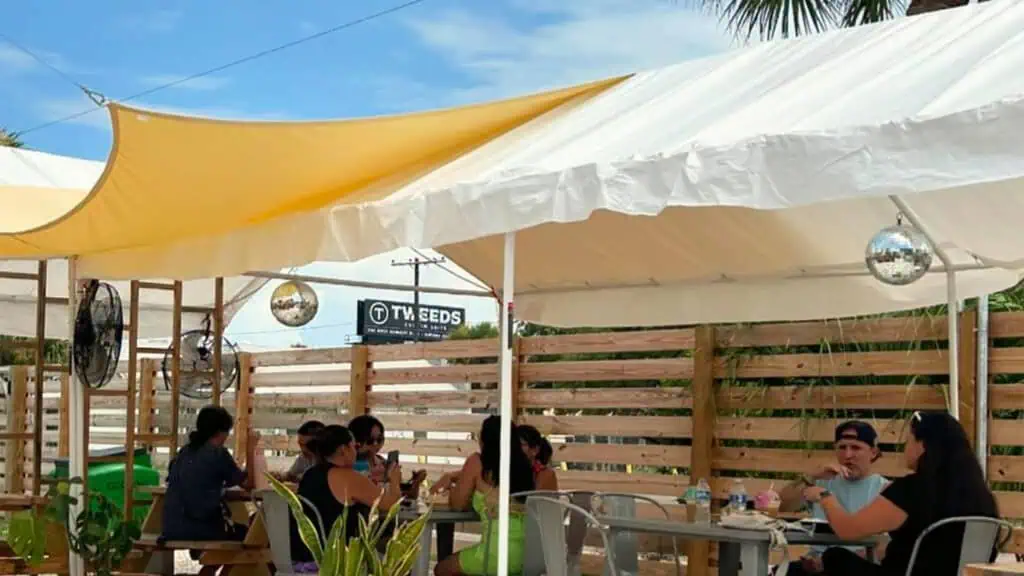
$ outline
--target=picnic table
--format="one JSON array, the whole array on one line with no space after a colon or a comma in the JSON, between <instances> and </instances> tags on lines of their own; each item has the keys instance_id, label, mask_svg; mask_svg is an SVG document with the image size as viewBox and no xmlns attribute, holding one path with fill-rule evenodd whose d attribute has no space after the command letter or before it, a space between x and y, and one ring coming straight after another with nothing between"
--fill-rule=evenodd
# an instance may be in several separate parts
<instances>
[{"instance_id":1,"label":"picnic table","mask_svg":"<svg viewBox=\"0 0 1024 576\"><path fill-rule=\"evenodd\" d=\"M433 534L435 526L440 523L452 523L479 522L480 518L473 510L459 511L447 509L431 509L426 524L420 538L420 551L412 571L412 576L430 576L430 563ZM423 513L416 508L409 507L402 509L399 513L399 520L404 521L411 521L420 517Z\"/></svg>"},{"instance_id":2,"label":"picnic table","mask_svg":"<svg viewBox=\"0 0 1024 576\"><path fill-rule=\"evenodd\" d=\"M1008 564L974 564L966 566L963 572L963 576L1015 576L1024 575L1024 563L1012 563Z\"/></svg>"},{"instance_id":3,"label":"picnic table","mask_svg":"<svg viewBox=\"0 0 1024 576\"><path fill-rule=\"evenodd\" d=\"M666 520L605 516L601 516L596 519L608 528L613 539L620 533L643 533L663 535L686 540L706 540L719 542L719 567L718 572L720 576L767 576L769 572L770 533L766 531L730 528L714 524L703 524ZM810 534L795 530L785 532L787 543L797 545L850 546L863 546L870 550L879 544L873 539L860 541L844 540L830 534Z\"/></svg>"},{"instance_id":4,"label":"picnic table","mask_svg":"<svg viewBox=\"0 0 1024 576\"><path fill-rule=\"evenodd\" d=\"M269 565L272 561L269 546L269 537L261 515L256 515L248 530L245 540L241 542L173 542L170 549L193 549L202 551L199 561L201 565L224 565L234 575L270 576ZM142 527L142 538L138 545L143 551L141 565L148 568L144 571L168 574L173 574L173 555L156 543L161 531L166 492L166 486L148 486L137 488L141 492L148 494L152 497L152 504ZM251 512L252 493L246 490L234 488L225 490L224 496L234 522L248 525ZM161 558L154 558L158 553Z\"/></svg>"}]
</instances>

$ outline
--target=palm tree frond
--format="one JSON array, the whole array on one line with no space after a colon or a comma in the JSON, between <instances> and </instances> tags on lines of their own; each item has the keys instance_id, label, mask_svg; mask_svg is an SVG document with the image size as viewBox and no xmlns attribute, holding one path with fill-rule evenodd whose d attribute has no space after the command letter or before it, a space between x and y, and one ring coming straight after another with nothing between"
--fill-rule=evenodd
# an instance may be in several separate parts
<instances>
[{"instance_id":1,"label":"palm tree frond","mask_svg":"<svg viewBox=\"0 0 1024 576\"><path fill-rule=\"evenodd\" d=\"M785 38L826 30L836 25L842 9L843 0L729 0L722 8L722 15L731 30L749 39L756 34L763 40L769 40L780 36Z\"/></svg>"},{"instance_id":2,"label":"palm tree frond","mask_svg":"<svg viewBox=\"0 0 1024 576\"><path fill-rule=\"evenodd\" d=\"M16 132L10 131L4 128L0 127L0 146L16 148L21 148L25 145L21 140L19 134Z\"/></svg>"},{"instance_id":3,"label":"palm tree frond","mask_svg":"<svg viewBox=\"0 0 1024 576\"><path fill-rule=\"evenodd\" d=\"M896 14L903 14L906 10L906 2L902 0L850 0L843 15L841 22L842 26L849 27L879 22L890 19Z\"/></svg>"}]
</instances>

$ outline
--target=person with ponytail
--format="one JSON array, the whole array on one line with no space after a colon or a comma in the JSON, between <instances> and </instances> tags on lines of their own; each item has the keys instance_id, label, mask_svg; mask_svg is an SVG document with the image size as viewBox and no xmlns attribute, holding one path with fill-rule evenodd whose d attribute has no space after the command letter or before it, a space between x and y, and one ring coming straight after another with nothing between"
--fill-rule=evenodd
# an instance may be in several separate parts
<instances>
[{"instance_id":1,"label":"person with ponytail","mask_svg":"<svg viewBox=\"0 0 1024 576\"><path fill-rule=\"evenodd\" d=\"M449 490L449 505L456 510L474 510L480 515L483 531L489 532L489 550L483 542L465 549L439 562L435 569L435 576L488 576L496 574L499 542L497 517L498 511L501 417L491 415L483 421L479 437L479 452L469 456L459 473L444 475L433 488L434 492ZM521 447L520 437L516 426L512 425L511 443L508 447L511 459L509 493L513 494L535 490L533 469ZM518 573L522 571L523 559L525 510L518 499L513 504L509 527L509 573Z\"/></svg>"},{"instance_id":2,"label":"person with ponytail","mask_svg":"<svg viewBox=\"0 0 1024 576\"><path fill-rule=\"evenodd\" d=\"M401 498L401 469L397 464L387 470L384 488L379 487L365 475L354 469L357 456L357 448L352 435L346 427L338 425L328 425L318 432L308 445L309 450L315 454L317 463L303 474L297 493L309 500L321 514L325 529L329 531L347 509L346 538L358 538L360 518L367 519L372 506L379 500L377 508L385 513ZM293 518L292 523L292 555L297 571L316 570L316 566L306 564L313 559L299 537Z\"/></svg>"},{"instance_id":3,"label":"person with ponytail","mask_svg":"<svg viewBox=\"0 0 1024 576\"><path fill-rule=\"evenodd\" d=\"M984 477L971 445L960 423L947 413L915 414L911 419L904 451L905 463L912 472L906 476L894 479L870 504L853 514L846 512L835 496L820 486L806 488L803 495L807 501L820 504L835 534L843 540L858 540L885 533L891 538L881 565L877 565L844 548L827 549L822 556L824 573L830 576L901 576L906 573L915 542L926 529L939 520L964 516L999 517L996 501ZM958 576L959 561L964 530L963 525L951 524L938 529L927 536L913 567L913 576Z\"/></svg>"},{"instance_id":4,"label":"person with ponytail","mask_svg":"<svg viewBox=\"0 0 1024 576\"><path fill-rule=\"evenodd\" d=\"M233 427L233 418L223 407L210 405L201 409L197 415L195 428L189 435L189 442L177 452L169 466L162 527L161 540L207 541L216 540L243 540L248 527L233 523L223 499L223 489L238 486L251 489L254 480L250 466L248 472L241 469L224 445ZM258 435L247 429L248 438L246 456L246 463L253 463ZM216 572L217 566L203 568L206 574Z\"/></svg>"},{"instance_id":5,"label":"person with ponytail","mask_svg":"<svg viewBox=\"0 0 1024 576\"><path fill-rule=\"evenodd\" d=\"M541 490L558 491L558 480L555 472L550 465L553 452L552 444L534 427L529 425L517 425L522 448L530 461L534 474L536 489Z\"/></svg>"}]
</instances>

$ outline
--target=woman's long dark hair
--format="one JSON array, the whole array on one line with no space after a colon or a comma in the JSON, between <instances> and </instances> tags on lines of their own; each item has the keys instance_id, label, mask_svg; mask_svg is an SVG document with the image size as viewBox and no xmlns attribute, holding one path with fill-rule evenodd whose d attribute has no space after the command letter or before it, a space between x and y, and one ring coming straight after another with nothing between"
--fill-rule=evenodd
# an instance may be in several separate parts
<instances>
[{"instance_id":1,"label":"woman's long dark hair","mask_svg":"<svg viewBox=\"0 0 1024 576\"><path fill-rule=\"evenodd\" d=\"M233 418L229 412L221 406L210 405L201 409L197 416L195 429L189 435L188 448L195 450L206 444L211 438L219 433L229 433L233 427Z\"/></svg>"},{"instance_id":2,"label":"woman's long dark hair","mask_svg":"<svg viewBox=\"0 0 1024 576\"><path fill-rule=\"evenodd\" d=\"M940 413L915 413L911 420L910 429L913 437L924 444L924 451L917 464L917 474L924 478L920 485L923 491L923 509L931 514L928 523L956 516L978 516L999 517L996 501L985 479L970 442L961 424L946 412Z\"/></svg>"},{"instance_id":3,"label":"woman's long dark hair","mask_svg":"<svg viewBox=\"0 0 1024 576\"><path fill-rule=\"evenodd\" d=\"M485 419L482 425L480 433L482 472L483 478L492 485L497 486L499 481L500 453L501 441L500 437L501 425L501 417L493 415ZM533 472L529 460L522 449L517 428L513 423L511 441L509 448L511 457L509 494L531 491L535 488Z\"/></svg>"},{"instance_id":4,"label":"woman's long dark hair","mask_svg":"<svg viewBox=\"0 0 1024 576\"><path fill-rule=\"evenodd\" d=\"M353 437L349 430L343 426L339 425L328 425L317 432L307 445L309 449L316 457L320 463L327 463L328 458L334 455L342 446L346 446L353 442Z\"/></svg>"},{"instance_id":5,"label":"woman's long dark hair","mask_svg":"<svg viewBox=\"0 0 1024 576\"><path fill-rule=\"evenodd\" d=\"M536 458L539 463L545 466L549 466L553 453L553 448L549 441L534 426L526 425L519 425L517 427L521 440L527 444L530 448L539 449Z\"/></svg>"}]
</instances>

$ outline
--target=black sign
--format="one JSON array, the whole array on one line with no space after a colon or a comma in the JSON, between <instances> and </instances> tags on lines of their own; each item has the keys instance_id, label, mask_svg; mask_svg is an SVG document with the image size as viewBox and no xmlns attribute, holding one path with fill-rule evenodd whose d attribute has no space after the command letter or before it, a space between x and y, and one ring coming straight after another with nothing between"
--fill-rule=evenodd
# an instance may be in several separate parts
<instances>
[{"instance_id":1,"label":"black sign","mask_svg":"<svg viewBox=\"0 0 1024 576\"><path fill-rule=\"evenodd\" d=\"M358 302L357 321L357 334L363 337L363 342L390 342L415 340L422 341L434 341L443 340L456 328L465 323L465 309L419 304L419 322L417 323L415 305L411 303L367 299Z\"/></svg>"}]
</instances>

